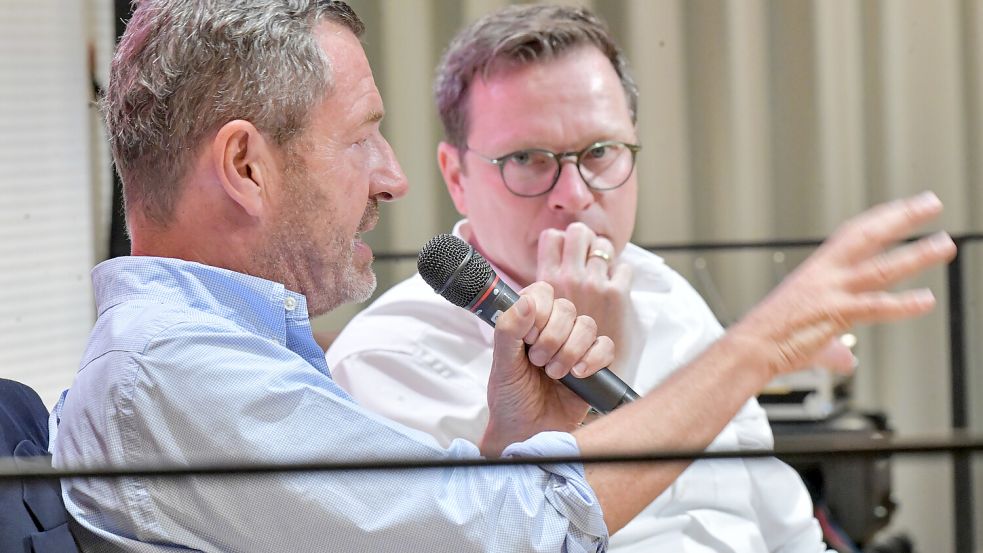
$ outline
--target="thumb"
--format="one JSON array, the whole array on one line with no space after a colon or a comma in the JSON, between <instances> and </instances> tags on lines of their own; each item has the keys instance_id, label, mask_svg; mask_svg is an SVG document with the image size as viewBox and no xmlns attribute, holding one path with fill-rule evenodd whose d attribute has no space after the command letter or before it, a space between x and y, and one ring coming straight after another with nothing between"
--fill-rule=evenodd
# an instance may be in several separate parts
<instances>
[{"instance_id":1,"label":"thumb","mask_svg":"<svg viewBox=\"0 0 983 553\"><path fill-rule=\"evenodd\" d=\"M505 311L498 319L495 326L494 355L496 361L507 361L513 363L520 357L524 359L526 355L524 339L535 332L535 300L524 294L513 306Z\"/></svg>"}]
</instances>

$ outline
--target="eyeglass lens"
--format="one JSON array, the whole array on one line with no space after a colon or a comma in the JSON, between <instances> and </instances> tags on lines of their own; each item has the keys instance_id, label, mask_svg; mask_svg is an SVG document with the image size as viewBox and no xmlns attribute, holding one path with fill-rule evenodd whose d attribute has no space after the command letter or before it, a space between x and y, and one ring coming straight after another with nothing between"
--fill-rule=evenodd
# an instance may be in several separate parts
<instances>
[{"instance_id":1,"label":"eyeglass lens","mask_svg":"<svg viewBox=\"0 0 983 553\"><path fill-rule=\"evenodd\" d=\"M555 154L544 150L533 149L516 152L508 156L502 165L502 175L508 188L516 194L525 195L536 195L544 193L552 187L560 169L560 161ZM604 190L618 187L628 179L633 169L633 153L626 145L619 143L604 143L590 147L579 154L578 170L586 183L594 189Z\"/></svg>"}]
</instances>

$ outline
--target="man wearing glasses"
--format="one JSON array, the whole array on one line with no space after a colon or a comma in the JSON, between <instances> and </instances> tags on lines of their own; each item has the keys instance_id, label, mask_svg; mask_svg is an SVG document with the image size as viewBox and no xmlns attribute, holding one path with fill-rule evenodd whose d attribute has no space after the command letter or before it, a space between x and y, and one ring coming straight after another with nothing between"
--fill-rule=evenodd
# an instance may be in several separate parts
<instances>
[{"instance_id":1,"label":"man wearing glasses","mask_svg":"<svg viewBox=\"0 0 983 553\"><path fill-rule=\"evenodd\" d=\"M457 210L464 216L453 232L476 247L515 290L541 279L597 321L600 333L613 337L618 357L613 369L643 396L724 333L720 325L693 287L655 255L629 243L635 219L638 181L633 165L640 151L635 126L637 91L623 55L601 22L583 8L536 5L510 7L481 19L456 35L438 68L434 92L446 134L438 149L439 166ZM493 331L477 318L433 293L418 274L394 287L357 316L333 343L326 356L334 378L365 407L436 436L445 446L458 437L479 443L488 421L487 388L493 345ZM691 465L666 492L610 540L612 551L825 552L806 489L793 469L774 459L760 460L702 460ZM710 449L769 448L773 441L764 411L752 398L714 441ZM552 375L554 366L529 357Z\"/></svg>"}]
</instances>

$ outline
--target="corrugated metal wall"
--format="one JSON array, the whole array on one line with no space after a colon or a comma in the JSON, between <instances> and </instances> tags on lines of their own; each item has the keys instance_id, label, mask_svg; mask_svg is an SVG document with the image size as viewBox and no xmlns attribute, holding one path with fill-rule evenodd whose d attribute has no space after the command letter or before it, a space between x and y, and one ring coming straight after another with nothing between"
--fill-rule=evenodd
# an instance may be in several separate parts
<instances>
[{"instance_id":1,"label":"corrugated metal wall","mask_svg":"<svg viewBox=\"0 0 983 553\"><path fill-rule=\"evenodd\" d=\"M930 187L948 204L943 226L953 232L980 231L983 188L983 1L971 0L598 0L586 3L608 19L632 61L641 92L640 214L635 239L641 244L719 240L821 237L846 217L873 203ZM109 0L2 0L0 7L0 375L21 379L38 388L49 403L70 381L93 317L87 270L105 255L109 214L106 151L88 105L91 86L86 57L87 45L93 46L96 77L104 75L113 33ZM377 251L413 251L435 233L448 230L456 217L437 172L434 151L441 134L430 98L430 79L443 47L459 26L508 1L500 0L352 0L369 27L364 43L388 108L384 128L410 178L411 192L404 201L383 208L383 220L370 238ZM856 402L859 407L886 411L901 434L943 433L949 426L948 327L944 308L920 321L860 330ZM894 483L901 507L894 527L910 531L922 552L952 551L951 466L947 459L897 459ZM668 260L699 285L712 281L720 299L712 301L725 320L738 315L763 295L806 252L790 251L780 265L771 252L707 256L707 273L694 271L695 255L671 254ZM983 431L983 354L977 302L983 257L983 245L965 248L969 268L968 338L972 344L970 389L973 429ZM378 265L382 287L413 271L413 262ZM318 329L335 329L359 308L351 305L317 321ZM976 460L976 528L983 527L983 462ZM942 270L921 279L946 298Z\"/></svg>"}]
</instances>

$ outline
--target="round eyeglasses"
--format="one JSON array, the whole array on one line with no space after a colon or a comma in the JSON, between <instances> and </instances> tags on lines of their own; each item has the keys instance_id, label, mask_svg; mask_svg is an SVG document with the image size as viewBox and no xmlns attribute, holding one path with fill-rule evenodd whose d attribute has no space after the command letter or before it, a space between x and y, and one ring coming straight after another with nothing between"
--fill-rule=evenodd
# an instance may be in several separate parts
<instances>
[{"instance_id":1,"label":"round eyeglasses","mask_svg":"<svg viewBox=\"0 0 983 553\"><path fill-rule=\"evenodd\" d=\"M558 181L562 167L562 160L569 157L575 158L578 172L588 187L594 190L604 191L617 188L626 183L633 171L637 154L642 146L618 141L604 141L594 143L579 151L556 153L543 149L527 149L515 151L496 158L487 157L467 147L472 153L483 160L498 166L504 184L511 193L523 197L533 197L549 193Z\"/></svg>"}]
</instances>

